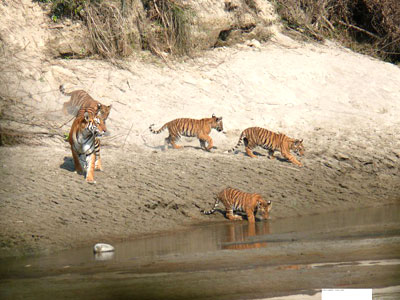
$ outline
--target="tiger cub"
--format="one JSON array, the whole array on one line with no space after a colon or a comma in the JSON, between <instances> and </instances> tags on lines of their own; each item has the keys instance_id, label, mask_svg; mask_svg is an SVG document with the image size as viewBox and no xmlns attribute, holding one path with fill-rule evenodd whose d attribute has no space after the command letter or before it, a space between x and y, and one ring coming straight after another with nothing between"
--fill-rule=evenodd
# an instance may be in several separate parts
<instances>
[{"instance_id":1,"label":"tiger cub","mask_svg":"<svg viewBox=\"0 0 400 300\"><path fill-rule=\"evenodd\" d=\"M166 143L170 143L174 149L178 149L183 147L176 144L176 143L180 138L181 136L190 137L196 137L199 139L201 148L209 151L213 148L213 143L212 139L209 135L211 129L215 129L219 132L223 131L222 117L217 117L213 114L211 118L204 118L199 120L195 119L185 118L181 118L173 120L165 124L158 130L153 129L154 124L149 125L149 129L152 133L159 134L168 127L169 135L165 140ZM209 146L205 147L205 142L207 142Z\"/></svg>"},{"instance_id":2,"label":"tiger cub","mask_svg":"<svg viewBox=\"0 0 400 300\"><path fill-rule=\"evenodd\" d=\"M107 130L103 119L97 115L97 111L90 108L81 108L79 111L77 116L72 124L68 139L71 149L76 171L81 175L83 172L82 165L85 166L86 172L86 181L89 183L95 183L94 178L94 169L102 169L99 164L100 154L99 156L100 146L98 137L102 136ZM81 159L84 161L81 163Z\"/></svg>"},{"instance_id":3,"label":"tiger cub","mask_svg":"<svg viewBox=\"0 0 400 300\"><path fill-rule=\"evenodd\" d=\"M303 166L290 152L291 149L296 153L303 157L305 150L303 144L303 140L295 139L289 137L284 134L280 133L275 133L266 129L258 127L252 127L244 130L240 135L239 140L236 146L228 152L232 152L236 150L242 143L244 141L246 154L253 158L256 157L252 151L257 145L269 151L270 159L275 159L274 152L275 150L279 150L283 156L291 162L299 166Z\"/></svg>"},{"instance_id":4,"label":"tiger cub","mask_svg":"<svg viewBox=\"0 0 400 300\"><path fill-rule=\"evenodd\" d=\"M262 213L262 217L265 219L269 219L269 213L271 209L272 205L271 201L267 201L263 200L259 194L255 193L252 194L243 192L239 190L231 188L226 188L217 194L217 195L214 207L209 211L201 211L207 215L214 213L220 201L224 204L226 211L226 217L230 220L242 220L242 216L234 214L234 211L239 211L247 213L247 218L250 223L255 223L255 215L259 209Z\"/></svg>"},{"instance_id":5,"label":"tiger cub","mask_svg":"<svg viewBox=\"0 0 400 300\"><path fill-rule=\"evenodd\" d=\"M108 117L111 110L112 105L106 106L95 100L86 92L83 90L79 90L73 91L69 93L66 93L63 85L60 85L59 89L62 94L66 96L71 96L70 100L63 104L63 110L64 114L69 114L77 116L78 111L82 108L92 108L97 110L97 114L105 121Z\"/></svg>"}]
</instances>

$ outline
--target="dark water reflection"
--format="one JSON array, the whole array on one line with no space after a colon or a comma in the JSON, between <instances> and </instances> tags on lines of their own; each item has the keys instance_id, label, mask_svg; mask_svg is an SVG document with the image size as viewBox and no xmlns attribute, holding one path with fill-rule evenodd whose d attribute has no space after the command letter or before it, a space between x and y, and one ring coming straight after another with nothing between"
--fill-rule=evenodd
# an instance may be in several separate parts
<instances>
[{"instance_id":1,"label":"dark water reflection","mask_svg":"<svg viewBox=\"0 0 400 300\"><path fill-rule=\"evenodd\" d=\"M111 260L117 262L147 260L157 257L164 257L223 250L240 250L267 247L269 242L282 242L300 239L307 239L331 232L344 232L357 231L358 227L386 225L390 223L398 223L400 228L400 205L393 205L384 207L376 208L356 209L325 214L279 219L271 219L250 224L246 221L232 222L225 220L215 223L210 223L193 226L188 229L135 240L114 245L116 249L115 253L107 253L100 255L94 255L91 247L66 251L48 256L21 258L2 262L2 270L6 265L8 269L29 265L30 267L37 266L44 269L49 268L69 267L74 265L91 264L95 265L97 261Z\"/></svg>"}]
</instances>

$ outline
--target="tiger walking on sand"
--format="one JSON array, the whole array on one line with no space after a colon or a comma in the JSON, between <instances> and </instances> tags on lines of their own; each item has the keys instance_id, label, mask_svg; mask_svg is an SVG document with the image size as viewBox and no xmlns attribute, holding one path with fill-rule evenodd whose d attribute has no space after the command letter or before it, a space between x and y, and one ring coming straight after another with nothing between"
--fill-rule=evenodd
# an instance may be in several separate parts
<instances>
[{"instance_id":1,"label":"tiger walking on sand","mask_svg":"<svg viewBox=\"0 0 400 300\"><path fill-rule=\"evenodd\" d=\"M70 114L76 116L81 108L92 108L97 110L97 114L105 121L108 117L112 107L112 105L107 106L102 104L98 101L93 99L86 91L82 90L77 90L67 93L65 90L63 85L60 85L59 89L62 94L66 96L71 96L70 101L64 102L63 106L63 110L64 114Z\"/></svg>"},{"instance_id":2,"label":"tiger walking on sand","mask_svg":"<svg viewBox=\"0 0 400 300\"><path fill-rule=\"evenodd\" d=\"M101 170L100 151L99 137L101 137L107 130L103 119L97 115L97 111L91 108L81 108L79 111L71 127L69 134L68 140L70 144L75 168L78 174L82 174L83 170L82 165L86 170L86 181L89 183L95 183L94 178L94 170Z\"/></svg>"},{"instance_id":3,"label":"tiger walking on sand","mask_svg":"<svg viewBox=\"0 0 400 300\"><path fill-rule=\"evenodd\" d=\"M212 139L209 135L212 129L215 129L219 132L223 131L222 117L217 117L213 114L211 118L205 118L198 120L197 119L183 118L176 119L166 123L158 130L153 129L154 124L149 125L149 129L152 133L157 134L161 133L163 130L168 129L169 135L165 140L166 143L170 143L174 149L179 149L183 147L175 143L180 139L181 136L190 137L196 137L199 139L201 148L209 151L213 148L213 143ZM204 145L207 141L208 146Z\"/></svg>"},{"instance_id":4,"label":"tiger walking on sand","mask_svg":"<svg viewBox=\"0 0 400 300\"><path fill-rule=\"evenodd\" d=\"M233 152L244 142L245 146L245 150L248 156L252 158L256 157L252 151L257 145L269 151L270 159L275 159L274 153L277 149L281 152L282 156L291 162L299 166L302 166L301 162L298 161L290 152L291 149L296 153L303 157L305 150L303 144L303 140L295 139L289 137L284 134L280 133L276 133L263 128L257 127L251 127L244 130L241 134L238 142L236 146L228 152Z\"/></svg>"}]
</instances>

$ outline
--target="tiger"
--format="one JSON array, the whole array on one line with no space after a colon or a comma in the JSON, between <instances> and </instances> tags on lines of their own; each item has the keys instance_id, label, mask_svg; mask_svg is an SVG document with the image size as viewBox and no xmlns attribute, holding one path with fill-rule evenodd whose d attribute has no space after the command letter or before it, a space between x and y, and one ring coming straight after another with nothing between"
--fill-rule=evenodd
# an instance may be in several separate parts
<instances>
[{"instance_id":1,"label":"tiger","mask_svg":"<svg viewBox=\"0 0 400 300\"><path fill-rule=\"evenodd\" d=\"M94 178L94 170L101 170L100 149L99 137L101 137L107 130L103 118L97 115L97 110L89 107L86 108L82 108L78 111L77 116L72 124L68 138L69 143L71 147L72 154L76 171L81 175L83 172L81 160L86 170L86 181L89 183L95 183Z\"/></svg>"},{"instance_id":2,"label":"tiger","mask_svg":"<svg viewBox=\"0 0 400 300\"><path fill-rule=\"evenodd\" d=\"M89 108L97 109L97 114L105 121L108 117L111 111L112 105L106 106L95 100L84 90L76 90L69 93L66 93L63 85L59 85L59 89L62 94L66 96L71 96L70 100L63 104L63 112L66 116L68 114L76 116L78 112L81 108L86 108L91 107Z\"/></svg>"},{"instance_id":3,"label":"tiger","mask_svg":"<svg viewBox=\"0 0 400 300\"><path fill-rule=\"evenodd\" d=\"M214 213L220 201L224 204L226 211L226 216L230 221L239 220L243 220L242 216L234 214L234 211L238 211L245 212L249 223L255 223L255 215L259 209L262 213L262 217L265 219L269 219L269 213L272 207L272 201L265 201L259 194L255 193L247 193L230 187L223 190L217 194L216 199L214 206L210 211L206 211L202 210L202 214L203 213L207 215Z\"/></svg>"},{"instance_id":4,"label":"tiger","mask_svg":"<svg viewBox=\"0 0 400 300\"><path fill-rule=\"evenodd\" d=\"M211 118L205 118L198 120L197 119L183 118L176 119L166 123L158 130L153 130L154 123L149 126L150 133L151 132L154 134L159 134L168 127L169 135L165 140L165 144L170 143L174 149L179 149L183 147L175 143L180 139L181 136L192 137L196 137L199 139L201 148L208 151L212 149L213 145L213 141L209 134L213 128L219 132L223 131L223 126L222 117L217 117L213 114ZM206 148L205 142L209 145Z\"/></svg>"},{"instance_id":5,"label":"tiger","mask_svg":"<svg viewBox=\"0 0 400 300\"><path fill-rule=\"evenodd\" d=\"M234 152L242 143L243 140L245 145L245 150L248 156L252 158L256 157L252 151L256 146L260 146L265 149L269 151L270 159L275 159L274 152L276 150L280 150L282 156L291 162L301 167L302 163L297 160L289 151L292 150L299 155L303 157L305 150L302 139L294 139L289 137L284 134L280 133L276 133L263 128L257 127L251 127L244 130L240 135L239 140L236 146L228 152Z\"/></svg>"}]
</instances>

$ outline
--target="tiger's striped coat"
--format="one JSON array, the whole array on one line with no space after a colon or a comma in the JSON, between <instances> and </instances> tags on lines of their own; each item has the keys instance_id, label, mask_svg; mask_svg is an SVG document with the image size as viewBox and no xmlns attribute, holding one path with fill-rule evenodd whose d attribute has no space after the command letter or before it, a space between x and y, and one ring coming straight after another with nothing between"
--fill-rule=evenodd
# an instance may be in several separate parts
<instances>
[{"instance_id":1,"label":"tiger's striped coat","mask_svg":"<svg viewBox=\"0 0 400 300\"><path fill-rule=\"evenodd\" d=\"M96 169L101 170L100 149L99 137L103 135L107 130L103 119L97 115L97 111L90 108L83 108L78 111L77 116L72 124L68 139L70 144L75 167L76 171L81 175L83 172L81 161L82 158L86 171L86 181L90 183L95 183L94 178L94 170Z\"/></svg>"},{"instance_id":2,"label":"tiger's striped coat","mask_svg":"<svg viewBox=\"0 0 400 300\"><path fill-rule=\"evenodd\" d=\"M302 156L304 155L305 149L303 145L303 140L295 139L289 137L284 134L280 133L276 133L263 128L257 127L251 127L244 130L241 134L238 142L236 146L228 152L234 152L244 141L246 154L252 158L256 157L252 151L257 145L269 151L270 158L273 159L275 158L274 151L279 150L283 156L291 162L299 166L302 166L301 162L300 162L289 152L292 150Z\"/></svg>"},{"instance_id":3,"label":"tiger's striped coat","mask_svg":"<svg viewBox=\"0 0 400 300\"><path fill-rule=\"evenodd\" d=\"M217 194L217 195L214 207L209 211L201 211L207 215L214 213L220 201L224 204L226 211L226 217L230 220L242 220L242 216L233 214L235 210L236 211L245 212L248 220L251 224L255 222L255 215L258 210L262 211L262 216L265 220L269 218L269 213L272 207L271 201L265 201L259 194L255 193L250 194L236 189L230 188L226 188Z\"/></svg>"},{"instance_id":4,"label":"tiger's striped coat","mask_svg":"<svg viewBox=\"0 0 400 300\"><path fill-rule=\"evenodd\" d=\"M213 114L211 118L205 118L198 120L197 119L183 118L176 119L166 123L158 130L153 129L154 124L149 125L149 129L152 133L157 134L168 128L169 136L165 140L166 143L170 143L174 149L178 149L183 147L176 144L176 143L180 138L181 136L190 137L196 137L199 139L201 148L209 151L213 148L213 143L212 139L209 135L212 129L215 129L219 132L223 131L222 117L217 117ZM208 144L207 148L205 145L206 141Z\"/></svg>"},{"instance_id":5,"label":"tiger's striped coat","mask_svg":"<svg viewBox=\"0 0 400 300\"><path fill-rule=\"evenodd\" d=\"M107 106L102 104L98 101L93 99L87 92L83 90L79 90L73 91L69 93L65 92L64 86L60 85L59 89L62 94L66 96L71 96L70 100L63 104L63 110L64 114L69 114L77 116L80 109L85 108L89 108L96 109L99 116L105 121L108 117L112 107L112 105Z\"/></svg>"}]
</instances>

